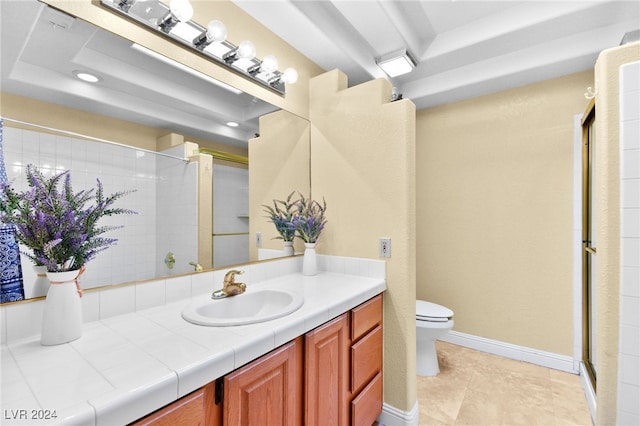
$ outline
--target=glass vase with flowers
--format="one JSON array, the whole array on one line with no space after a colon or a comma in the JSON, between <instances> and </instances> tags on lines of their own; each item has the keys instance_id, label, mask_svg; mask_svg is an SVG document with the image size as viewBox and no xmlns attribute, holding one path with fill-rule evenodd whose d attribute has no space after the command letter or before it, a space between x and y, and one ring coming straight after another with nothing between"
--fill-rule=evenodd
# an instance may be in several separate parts
<instances>
[{"instance_id":1,"label":"glass vase with flowers","mask_svg":"<svg viewBox=\"0 0 640 426\"><path fill-rule=\"evenodd\" d=\"M267 205L263 205L264 211L267 215L268 220L274 224L278 236L274 237L276 239L282 239L284 242L284 255L289 256L294 254L293 243L295 236L295 227L293 223L297 209L297 205L296 202L291 200L295 192L291 192L285 200L273 200L273 206Z\"/></svg>"},{"instance_id":2,"label":"glass vase with flowers","mask_svg":"<svg viewBox=\"0 0 640 426\"><path fill-rule=\"evenodd\" d=\"M296 203L297 212L293 220L296 236L304 241L305 247L303 262L303 275L313 276L317 274L317 264L316 245L327 221L325 217L327 206L326 201L323 197L322 203L312 199L311 197L306 198L300 193L300 198Z\"/></svg>"}]
</instances>

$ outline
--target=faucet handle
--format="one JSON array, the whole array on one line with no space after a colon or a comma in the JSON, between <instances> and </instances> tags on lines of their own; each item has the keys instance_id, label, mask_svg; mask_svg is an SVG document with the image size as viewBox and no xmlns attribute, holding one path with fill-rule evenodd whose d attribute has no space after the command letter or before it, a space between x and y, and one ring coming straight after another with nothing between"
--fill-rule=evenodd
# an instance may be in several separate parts
<instances>
[{"instance_id":1,"label":"faucet handle","mask_svg":"<svg viewBox=\"0 0 640 426\"><path fill-rule=\"evenodd\" d=\"M198 272L199 272L203 271L203 267L198 263L194 262L189 262L189 265L193 266L195 271Z\"/></svg>"},{"instance_id":2,"label":"faucet handle","mask_svg":"<svg viewBox=\"0 0 640 426\"><path fill-rule=\"evenodd\" d=\"M224 278L224 282L230 284L235 282L235 275L239 275L244 273L244 271L240 270L231 270L225 274Z\"/></svg>"},{"instance_id":3,"label":"faucet handle","mask_svg":"<svg viewBox=\"0 0 640 426\"><path fill-rule=\"evenodd\" d=\"M238 270L231 270L226 273L224 277L223 288L219 290L213 292L212 297L214 299L218 299L222 298L236 295L244 293L246 289L246 283L235 283L235 275L238 275L244 273L244 271Z\"/></svg>"}]
</instances>

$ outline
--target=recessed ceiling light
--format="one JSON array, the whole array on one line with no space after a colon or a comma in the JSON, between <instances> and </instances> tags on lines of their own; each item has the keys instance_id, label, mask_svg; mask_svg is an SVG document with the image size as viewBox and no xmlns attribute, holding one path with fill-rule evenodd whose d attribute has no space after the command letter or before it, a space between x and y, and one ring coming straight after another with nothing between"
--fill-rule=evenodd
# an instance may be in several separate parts
<instances>
[{"instance_id":1,"label":"recessed ceiling light","mask_svg":"<svg viewBox=\"0 0 640 426\"><path fill-rule=\"evenodd\" d=\"M87 72L81 71L73 71L73 74L78 78L86 82L92 83L96 83L102 80L101 79L101 78L93 74Z\"/></svg>"},{"instance_id":2,"label":"recessed ceiling light","mask_svg":"<svg viewBox=\"0 0 640 426\"><path fill-rule=\"evenodd\" d=\"M226 122L227 126L232 127L238 127L239 125L239 123L232 121Z\"/></svg>"}]
</instances>

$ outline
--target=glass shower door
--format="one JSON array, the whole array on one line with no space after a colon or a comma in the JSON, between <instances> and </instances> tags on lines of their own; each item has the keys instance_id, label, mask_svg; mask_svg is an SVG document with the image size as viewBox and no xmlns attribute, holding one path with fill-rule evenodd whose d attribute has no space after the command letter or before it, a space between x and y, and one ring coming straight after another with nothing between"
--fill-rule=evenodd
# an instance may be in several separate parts
<instances>
[{"instance_id":1,"label":"glass shower door","mask_svg":"<svg viewBox=\"0 0 640 426\"><path fill-rule=\"evenodd\" d=\"M595 145L595 103L592 101L586 111L582 121L583 147L583 204L582 215L583 219L582 236L583 306L583 363L595 391L596 387L597 367L597 340L596 336L597 316L597 296L596 227L595 192L596 188L595 181L596 154Z\"/></svg>"}]
</instances>

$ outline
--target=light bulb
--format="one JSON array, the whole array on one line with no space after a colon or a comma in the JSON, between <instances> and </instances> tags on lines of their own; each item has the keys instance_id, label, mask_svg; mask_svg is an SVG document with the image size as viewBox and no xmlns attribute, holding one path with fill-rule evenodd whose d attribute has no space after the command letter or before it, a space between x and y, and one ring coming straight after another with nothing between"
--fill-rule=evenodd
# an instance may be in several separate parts
<instances>
[{"instance_id":1,"label":"light bulb","mask_svg":"<svg viewBox=\"0 0 640 426\"><path fill-rule=\"evenodd\" d=\"M192 17L194 12L192 6L188 0L171 0L170 5L170 9L171 13L178 21L182 22L189 21Z\"/></svg>"},{"instance_id":2,"label":"light bulb","mask_svg":"<svg viewBox=\"0 0 640 426\"><path fill-rule=\"evenodd\" d=\"M298 75L297 71L293 68L288 68L283 71L282 80L283 81L288 84L293 84L297 81L298 77Z\"/></svg>"},{"instance_id":3,"label":"light bulb","mask_svg":"<svg viewBox=\"0 0 640 426\"><path fill-rule=\"evenodd\" d=\"M221 42L226 40L227 34L227 29L225 25L221 21L217 20L213 20L208 23L207 30L206 34L208 42Z\"/></svg>"},{"instance_id":4,"label":"light bulb","mask_svg":"<svg viewBox=\"0 0 640 426\"><path fill-rule=\"evenodd\" d=\"M261 66L261 71L268 72L274 72L278 67L278 63L277 58L273 55L268 55L263 58Z\"/></svg>"},{"instance_id":5,"label":"light bulb","mask_svg":"<svg viewBox=\"0 0 640 426\"><path fill-rule=\"evenodd\" d=\"M239 44L237 50L237 54L239 58L246 59L250 60L254 58L256 54L256 49L253 43L247 40L245 40Z\"/></svg>"}]
</instances>

